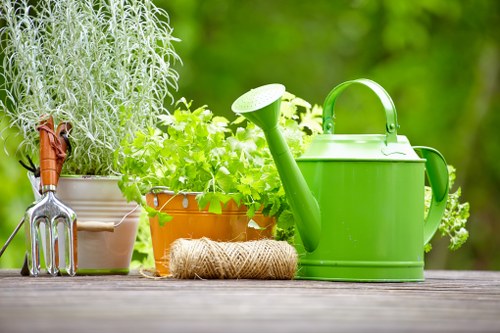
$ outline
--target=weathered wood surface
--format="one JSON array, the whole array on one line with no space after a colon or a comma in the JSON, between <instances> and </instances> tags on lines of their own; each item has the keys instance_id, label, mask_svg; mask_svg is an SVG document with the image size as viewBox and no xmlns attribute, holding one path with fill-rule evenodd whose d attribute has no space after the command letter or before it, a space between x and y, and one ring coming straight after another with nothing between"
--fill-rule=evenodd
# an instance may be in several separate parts
<instances>
[{"instance_id":1,"label":"weathered wood surface","mask_svg":"<svg viewBox=\"0 0 500 333\"><path fill-rule=\"evenodd\" d=\"M18 271L0 271L0 332L229 332L306 332L310 333L329 332L500 332L500 272L458 271L427 271L425 283L351 283L307 281L203 280L148 280L134 273L128 276L68 277L21 277Z\"/></svg>"}]
</instances>

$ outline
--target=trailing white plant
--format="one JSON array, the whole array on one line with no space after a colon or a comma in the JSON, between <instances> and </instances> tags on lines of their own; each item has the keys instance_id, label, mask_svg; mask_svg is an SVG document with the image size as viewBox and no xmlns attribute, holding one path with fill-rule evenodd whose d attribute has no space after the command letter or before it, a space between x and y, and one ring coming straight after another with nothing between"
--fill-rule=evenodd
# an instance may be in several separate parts
<instances>
[{"instance_id":1,"label":"trailing white plant","mask_svg":"<svg viewBox=\"0 0 500 333\"><path fill-rule=\"evenodd\" d=\"M19 129L23 139L17 153L36 156L38 149L38 133L35 129L42 114L52 114L56 123L69 120L73 125L71 138L73 150L72 157L66 163L63 172L71 174L86 174L107 175L115 173L113 162L114 154L124 137L132 136L136 131L156 125L158 115L168 113L164 103L173 101L171 90L177 88L178 74L171 65L180 60L172 44L177 39L173 37L167 13L154 5L151 0L43 0L31 6L28 0L2 0L0 7L0 33L3 56L2 82L0 89L6 95L0 102L0 106L8 117L9 126Z\"/></svg>"}]
</instances>

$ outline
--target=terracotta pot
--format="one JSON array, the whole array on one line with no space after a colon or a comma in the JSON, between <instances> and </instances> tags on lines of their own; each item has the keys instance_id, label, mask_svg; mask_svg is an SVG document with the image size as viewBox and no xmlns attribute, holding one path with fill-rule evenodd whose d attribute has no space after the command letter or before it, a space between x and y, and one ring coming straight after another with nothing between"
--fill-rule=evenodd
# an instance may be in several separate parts
<instances>
[{"instance_id":1,"label":"terracotta pot","mask_svg":"<svg viewBox=\"0 0 500 333\"><path fill-rule=\"evenodd\" d=\"M150 224L156 270L161 276L169 275L169 253L171 244L177 239L182 238L195 239L206 237L216 241L244 241L271 238L275 222L274 218L266 217L260 213L256 214L253 219L262 229L253 228L248 226L250 220L246 215L247 208L243 206L238 207L233 200L223 207L222 214L215 214L208 212L207 208L200 209L195 198L198 193L189 193L175 194L171 192L166 191L158 193L147 193L146 200L148 205L170 215L174 218L160 227L157 217L150 219Z\"/></svg>"}]
</instances>

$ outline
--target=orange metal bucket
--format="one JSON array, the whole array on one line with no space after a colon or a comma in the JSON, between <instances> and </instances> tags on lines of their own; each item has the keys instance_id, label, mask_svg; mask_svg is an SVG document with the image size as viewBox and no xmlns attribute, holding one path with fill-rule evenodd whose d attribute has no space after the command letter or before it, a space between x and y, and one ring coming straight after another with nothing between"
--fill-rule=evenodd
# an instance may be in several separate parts
<instances>
[{"instance_id":1,"label":"orange metal bucket","mask_svg":"<svg viewBox=\"0 0 500 333\"><path fill-rule=\"evenodd\" d=\"M159 193L147 193L146 200L148 205L172 216L172 220L160 226L157 217L150 218L150 225L156 270L161 276L169 275L169 253L171 244L179 238L198 239L204 237L217 241L239 241L256 240L264 238L271 238L276 219L258 213L252 218L263 230L248 227L249 219L246 215L246 206L238 207L234 201L230 201L223 209L222 214L209 213L206 208L200 210L195 198L197 193L187 193L175 194L171 192L161 192Z\"/></svg>"}]
</instances>

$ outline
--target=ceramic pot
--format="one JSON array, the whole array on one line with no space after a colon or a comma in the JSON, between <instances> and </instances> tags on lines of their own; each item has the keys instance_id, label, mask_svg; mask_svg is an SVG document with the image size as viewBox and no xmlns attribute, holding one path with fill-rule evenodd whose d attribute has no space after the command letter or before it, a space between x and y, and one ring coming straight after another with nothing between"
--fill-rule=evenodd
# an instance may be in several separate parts
<instances>
[{"instance_id":1,"label":"ceramic pot","mask_svg":"<svg viewBox=\"0 0 500 333\"><path fill-rule=\"evenodd\" d=\"M77 274L128 274L138 227L140 210L136 203L127 203L118 186L118 177L72 176L60 176L56 194L59 199L76 212L78 224L78 243L77 247L78 259L78 265ZM59 255L59 262L64 262L65 246L61 241ZM33 182L34 178L30 177L35 191L39 187ZM94 227L99 224L101 228ZM102 228L103 225L108 227Z\"/></svg>"},{"instance_id":2,"label":"ceramic pot","mask_svg":"<svg viewBox=\"0 0 500 333\"><path fill-rule=\"evenodd\" d=\"M260 227L249 226L250 219L246 215L247 208L243 206L238 207L234 201L230 201L223 207L222 214L215 214L208 212L207 208L200 209L195 198L198 193L175 193L167 191L147 193L146 200L148 205L172 216L172 220L161 225L156 217L150 219L150 225L156 270L159 275L164 276L169 275L169 253L171 244L178 238L196 239L207 237L213 240L226 242L255 240L272 237L273 228L276 220L258 213L252 218Z\"/></svg>"}]
</instances>

